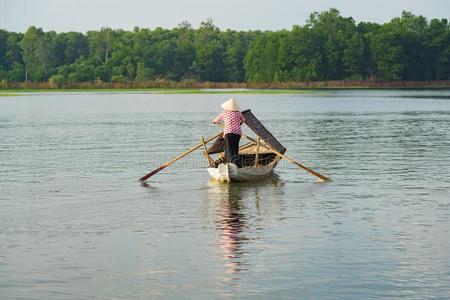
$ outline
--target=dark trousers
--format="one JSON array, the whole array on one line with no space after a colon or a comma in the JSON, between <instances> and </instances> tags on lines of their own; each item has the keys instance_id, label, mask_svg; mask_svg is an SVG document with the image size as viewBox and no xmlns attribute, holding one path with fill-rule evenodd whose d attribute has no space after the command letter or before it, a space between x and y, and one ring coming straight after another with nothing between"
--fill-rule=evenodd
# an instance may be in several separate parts
<instances>
[{"instance_id":1,"label":"dark trousers","mask_svg":"<svg viewBox=\"0 0 450 300\"><path fill-rule=\"evenodd\" d=\"M225 144L225 162L229 163L233 163L239 166L239 143L241 136L242 135L231 133L227 133L224 138Z\"/></svg>"}]
</instances>

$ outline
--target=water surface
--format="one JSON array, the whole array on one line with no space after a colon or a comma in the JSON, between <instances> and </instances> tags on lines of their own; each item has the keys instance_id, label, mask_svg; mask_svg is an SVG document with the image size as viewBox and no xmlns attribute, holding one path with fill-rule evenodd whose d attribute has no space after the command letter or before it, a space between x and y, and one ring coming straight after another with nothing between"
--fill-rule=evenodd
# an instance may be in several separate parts
<instances>
[{"instance_id":1,"label":"water surface","mask_svg":"<svg viewBox=\"0 0 450 300\"><path fill-rule=\"evenodd\" d=\"M217 114L220 103L228 99L227 95L167 95L112 93L42 93L0 98L0 293L2 299L256 299L444 299L450 296L450 91L327 91L301 95L233 95L244 108L249 108L288 149L288 154L315 170L334 178L332 183L317 183L314 177L286 163L279 164L276 176L260 183L222 185L209 181L205 159L199 152L153 176L144 187L136 180L162 163L218 131L210 122Z\"/></svg>"}]
</instances>

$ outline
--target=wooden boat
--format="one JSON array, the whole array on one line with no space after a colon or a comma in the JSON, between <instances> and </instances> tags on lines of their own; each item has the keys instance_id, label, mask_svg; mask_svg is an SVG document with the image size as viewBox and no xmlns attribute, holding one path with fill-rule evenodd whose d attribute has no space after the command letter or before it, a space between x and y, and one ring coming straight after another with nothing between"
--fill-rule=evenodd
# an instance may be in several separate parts
<instances>
[{"instance_id":1,"label":"wooden boat","mask_svg":"<svg viewBox=\"0 0 450 300\"><path fill-rule=\"evenodd\" d=\"M332 180L328 177L323 175L309 168L289 157L285 155L286 149L261 123L253 114L249 109L242 112L245 119L245 123L257 136L257 140L243 134L242 135L251 142L239 148L239 159L235 162L239 165L224 162L224 142L221 131L213 136L206 139L202 138L201 143L192 147L169 161L162 164L157 168L143 176L139 179L142 183L154 175L203 146L205 155L208 160L208 173L215 179L223 182L242 181L259 180L271 174L278 163L282 158L315 176L324 182ZM208 149L206 144L214 140L214 144ZM217 154L218 158L214 159L210 158L212 154Z\"/></svg>"},{"instance_id":2,"label":"wooden boat","mask_svg":"<svg viewBox=\"0 0 450 300\"><path fill-rule=\"evenodd\" d=\"M224 163L224 141L222 137L217 138L213 145L208 149L205 148L205 154L208 158L209 166L207 169L211 177L220 182L249 181L261 180L273 174L273 170L281 159L281 157L275 151L282 154L287 150L276 139L253 114L250 109L242 112L245 120L245 123L252 131L256 133L257 137L239 148L239 156L237 164L229 163ZM213 154L217 154L218 158L214 160L209 156Z\"/></svg>"}]
</instances>

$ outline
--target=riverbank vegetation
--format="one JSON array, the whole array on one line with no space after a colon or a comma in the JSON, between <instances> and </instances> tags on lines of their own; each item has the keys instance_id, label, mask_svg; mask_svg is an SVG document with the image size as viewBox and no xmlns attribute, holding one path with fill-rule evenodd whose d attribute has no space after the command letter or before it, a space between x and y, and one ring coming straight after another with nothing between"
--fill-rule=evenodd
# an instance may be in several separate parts
<instances>
[{"instance_id":1,"label":"riverbank vegetation","mask_svg":"<svg viewBox=\"0 0 450 300\"><path fill-rule=\"evenodd\" d=\"M15 90L17 89L5 90L0 90L0 97L4 96L6 97L11 96L26 95L29 93L81 93L85 92L88 93L92 92L99 93L106 93L149 94L226 94L253 95L257 94L261 95L278 94L307 94L318 93L313 91L294 89L195 89L191 88L187 89L177 88L157 89L153 88L149 89L134 89L112 88L107 89L103 88L99 88L97 89L27 89Z\"/></svg>"},{"instance_id":2,"label":"riverbank vegetation","mask_svg":"<svg viewBox=\"0 0 450 300\"><path fill-rule=\"evenodd\" d=\"M174 29L157 28L153 30L135 27L133 31L107 28L85 33L71 32L57 33L53 31L46 32L32 25L24 34L0 30L0 80L2 89L29 88L240 88L311 88L346 87L448 87L450 78L450 26L448 20L428 19L406 12L384 24L364 22L356 23L351 17L343 17L335 8L321 13L313 13L303 26L294 26L291 30L269 31L222 31L214 25L212 20L205 20L197 30L185 21Z\"/></svg>"},{"instance_id":3,"label":"riverbank vegetation","mask_svg":"<svg viewBox=\"0 0 450 300\"><path fill-rule=\"evenodd\" d=\"M169 90L176 90L209 92L213 90L222 91L235 91L233 90L246 91L249 93L258 93L259 90L264 91L291 91L322 89L445 89L450 88L450 80L445 81L441 80L429 81L390 81L368 80L349 80L327 81L313 81L279 82L264 83L252 82L201 82L160 80L129 81L125 82L108 82L97 80L90 82L63 83L43 82L6 82L0 83L0 91L12 90L29 91L38 90L49 91L53 90L68 91L81 91L104 90L118 91L119 90L144 90L149 91L162 89Z\"/></svg>"}]
</instances>

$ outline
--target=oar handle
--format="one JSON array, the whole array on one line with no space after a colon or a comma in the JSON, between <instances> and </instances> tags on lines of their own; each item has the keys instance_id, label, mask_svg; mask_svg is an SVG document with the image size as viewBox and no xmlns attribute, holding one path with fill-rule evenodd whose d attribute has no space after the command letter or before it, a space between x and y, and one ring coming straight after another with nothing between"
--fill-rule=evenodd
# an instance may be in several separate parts
<instances>
[{"instance_id":1,"label":"oar handle","mask_svg":"<svg viewBox=\"0 0 450 300\"><path fill-rule=\"evenodd\" d=\"M154 175L168 166L174 163L180 159L184 157L201 147L205 144L215 139L224 133L222 131L220 132L214 136L209 138L203 143L203 142L195 146L194 146L178 156L167 162L163 164L156 169L149 173L139 179L140 181L144 181Z\"/></svg>"}]
</instances>

